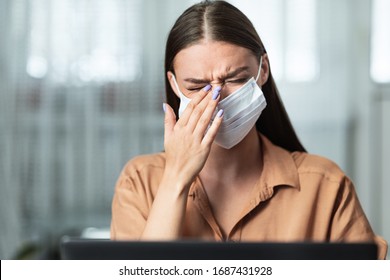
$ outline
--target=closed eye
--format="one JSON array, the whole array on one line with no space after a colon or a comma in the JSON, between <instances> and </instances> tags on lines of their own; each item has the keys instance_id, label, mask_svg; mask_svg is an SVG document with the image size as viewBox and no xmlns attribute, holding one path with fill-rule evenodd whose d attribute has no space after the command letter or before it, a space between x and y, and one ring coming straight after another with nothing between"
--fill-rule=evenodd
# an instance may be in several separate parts
<instances>
[{"instance_id":1,"label":"closed eye","mask_svg":"<svg viewBox=\"0 0 390 280\"><path fill-rule=\"evenodd\" d=\"M186 89L189 91L199 91L204 88L203 86L201 87L192 88Z\"/></svg>"},{"instance_id":2,"label":"closed eye","mask_svg":"<svg viewBox=\"0 0 390 280\"><path fill-rule=\"evenodd\" d=\"M239 78L241 79L228 80L224 83L244 83L248 81L248 78Z\"/></svg>"}]
</instances>

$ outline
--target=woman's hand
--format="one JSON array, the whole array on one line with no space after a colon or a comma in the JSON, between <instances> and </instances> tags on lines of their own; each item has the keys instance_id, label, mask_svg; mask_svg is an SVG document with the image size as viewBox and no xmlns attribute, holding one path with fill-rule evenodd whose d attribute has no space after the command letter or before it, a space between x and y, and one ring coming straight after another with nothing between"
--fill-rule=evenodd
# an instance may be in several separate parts
<instances>
[{"instance_id":1,"label":"woman's hand","mask_svg":"<svg viewBox=\"0 0 390 280\"><path fill-rule=\"evenodd\" d=\"M210 152L211 146L221 123L223 111L218 112L210 127L209 126L219 99L219 92L220 88L211 93L209 87L191 100L180 119L176 123L176 117L172 108L166 104L164 105L165 113L165 135L164 140L166 159L164 174L161 181L151 209L147 219L145 227L140 239L143 240L175 240L181 236L187 201L189 188L194 179L202 169Z\"/></svg>"},{"instance_id":2,"label":"woman's hand","mask_svg":"<svg viewBox=\"0 0 390 280\"><path fill-rule=\"evenodd\" d=\"M165 108L165 131L164 142L166 157L166 161L165 172L169 174L174 175L183 187L189 187L195 178L202 169L210 152L211 146L215 138L222 119L223 111L218 112L210 127L209 126L219 100L220 87L218 87L212 92L210 92L210 86L207 86L197 95L190 102L177 123L175 114L173 110L168 104L164 104Z\"/></svg>"}]
</instances>

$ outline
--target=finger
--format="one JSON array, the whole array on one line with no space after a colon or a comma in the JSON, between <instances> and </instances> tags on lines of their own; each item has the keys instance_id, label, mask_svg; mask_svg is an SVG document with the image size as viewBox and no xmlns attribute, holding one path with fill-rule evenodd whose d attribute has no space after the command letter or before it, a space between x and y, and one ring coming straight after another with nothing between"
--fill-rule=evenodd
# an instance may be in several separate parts
<instances>
[{"instance_id":1,"label":"finger","mask_svg":"<svg viewBox=\"0 0 390 280\"><path fill-rule=\"evenodd\" d=\"M208 93L211 88L211 85L208 85L200 91L198 95L197 93L195 96L187 106L180 118L179 121L181 125L186 125L188 122L192 114L192 113L198 105L200 103L204 100Z\"/></svg>"},{"instance_id":2,"label":"finger","mask_svg":"<svg viewBox=\"0 0 390 280\"><path fill-rule=\"evenodd\" d=\"M216 108L220 99L219 92L217 92L208 103L205 109L204 110L202 115L196 124L196 128L194 130L194 134L202 139L204 136L207 129L211 124L210 122L212 121L213 115L215 115Z\"/></svg>"},{"instance_id":3,"label":"finger","mask_svg":"<svg viewBox=\"0 0 390 280\"><path fill-rule=\"evenodd\" d=\"M173 131L174 127L176 123L176 116L171 106L166 103L163 103L163 108L165 113L164 122L164 140L166 140L169 138Z\"/></svg>"},{"instance_id":4,"label":"finger","mask_svg":"<svg viewBox=\"0 0 390 280\"><path fill-rule=\"evenodd\" d=\"M212 94L202 100L193 111L189 119L187 126L188 130L195 131L199 124L199 121L203 122L202 123L200 127L204 127L204 129L207 127L211 119L212 114L214 111L216 106L219 99L219 95L221 88L219 86L213 90ZM211 107L208 109L213 111L206 113L205 115L205 112L208 107ZM205 130L203 130L201 138L203 136ZM211 113L211 115L208 114Z\"/></svg>"},{"instance_id":5,"label":"finger","mask_svg":"<svg viewBox=\"0 0 390 280\"><path fill-rule=\"evenodd\" d=\"M223 116L223 109L220 109L217 114L212 123L210 127L206 133L202 141L202 144L207 145L211 145L211 144L214 140L217 134L219 128L222 122Z\"/></svg>"}]
</instances>

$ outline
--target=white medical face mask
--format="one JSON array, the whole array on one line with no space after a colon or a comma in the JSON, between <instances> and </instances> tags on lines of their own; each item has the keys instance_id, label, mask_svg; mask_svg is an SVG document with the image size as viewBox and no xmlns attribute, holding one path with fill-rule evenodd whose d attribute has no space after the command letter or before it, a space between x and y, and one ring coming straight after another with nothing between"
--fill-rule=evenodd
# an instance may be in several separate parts
<instances>
[{"instance_id":1,"label":"white medical face mask","mask_svg":"<svg viewBox=\"0 0 390 280\"><path fill-rule=\"evenodd\" d=\"M256 82L260 76L262 61L262 57L260 60L260 64L256 79L253 77L241 87L219 102L216 112L223 108L224 115L220 127L216 136L215 141L218 145L226 149L229 149L240 143L253 127L266 106L266 101L262 91ZM192 99L186 97L180 90L173 75L173 80L178 91L180 97L179 118L191 100Z\"/></svg>"},{"instance_id":2,"label":"white medical face mask","mask_svg":"<svg viewBox=\"0 0 390 280\"><path fill-rule=\"evenodd\" d=\"M177 90L179 94L180 102L178 114L179 114L179 119L188 105L190 103L191 99L185 96L180 90L178 85L174 74L172 74L173 78L173 81Z\"/></svg>"}]
</instances>

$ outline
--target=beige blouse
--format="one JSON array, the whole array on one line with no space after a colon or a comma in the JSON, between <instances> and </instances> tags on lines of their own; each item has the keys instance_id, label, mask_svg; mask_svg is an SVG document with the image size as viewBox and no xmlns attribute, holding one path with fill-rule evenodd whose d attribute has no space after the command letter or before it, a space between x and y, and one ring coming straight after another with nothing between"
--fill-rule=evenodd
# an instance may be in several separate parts
<instances>
[{"instance_id":1,"label":"beige blouse","mask_svg":"<svg viewBox=\"0 0 390 280\"><path fill-rule=\"evenodd\" d=\"M190 188L186 214L183 229L183 238L210 240L293 242L299 241L334 242L356 242L375 241L378 245L378 259L385 259L387 251L387 242L382 238L375 235L363 211L352 182L340 169L336 164L322 157L300 152L290 152L272 144L265 136L259 135L262 142L263 171L246 205L231 205L242 208L242 214L225 239L212 212L205 190L198 177ZM164 171L165 161L165 153L145 155L134 158L126 164L117 182L112 204L111 239L138 239L143 230L161 179Z\"/></svg>"}]
</instances>

